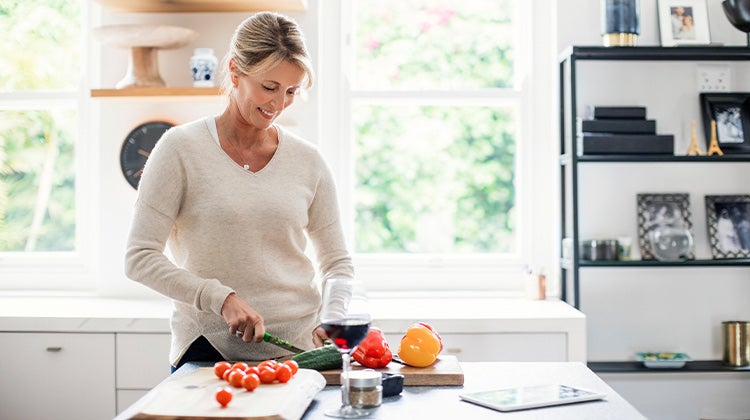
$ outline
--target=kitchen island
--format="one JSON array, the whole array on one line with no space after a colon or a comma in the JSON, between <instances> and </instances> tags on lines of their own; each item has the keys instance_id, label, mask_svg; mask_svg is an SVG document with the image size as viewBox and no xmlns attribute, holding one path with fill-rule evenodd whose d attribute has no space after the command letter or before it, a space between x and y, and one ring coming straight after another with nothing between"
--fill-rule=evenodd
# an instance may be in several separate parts
<instances>
[{"instance_id":1,"label":"kitchen island","mask_svg":"<svg viewBox=\"0 0 750 420\"><path fill-rule=\"evenodd\" d=\"M606 419L629 420L646 419L637 410L583 364L578 362L469 362L460 364L466 378L463 386L406 386L400 395L384 398L383 403L370 418L383 419L423 419L427 418L484 419L495 419L499 417L510 419L551 419L602 420ZM502 413L459 400L459 395L467 392L526 385L552 384L563 384L604 393L605 400L526 410L509 413ZM340 387L328 386L316 395L302 418L307 419L325 419L324 411L339 406L341 399ZM125 420L135 416L151 398L158 398L158 386L120 414L115 420ZM190 363L183 366L165 381L173 380L207 364Z\"/></svg>"}]
</instances>

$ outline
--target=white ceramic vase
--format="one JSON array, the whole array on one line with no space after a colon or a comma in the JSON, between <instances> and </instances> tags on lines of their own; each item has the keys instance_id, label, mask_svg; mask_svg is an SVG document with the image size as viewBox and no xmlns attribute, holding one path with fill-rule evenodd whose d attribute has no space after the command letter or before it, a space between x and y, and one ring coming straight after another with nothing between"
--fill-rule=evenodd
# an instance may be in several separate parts
<instances>
[{"instance_id":1,"label":"white ceramic vase","mask_svg":"<svg viewBox=\"0 0 750 420\"><path fill-rule=\"evenodd\" d=\"M192 73L194 87L211 87L215 86L215 75L218 64L218 61L212 48L196 48L193 55L189 60Z\"/></svg>"}]
</instances>

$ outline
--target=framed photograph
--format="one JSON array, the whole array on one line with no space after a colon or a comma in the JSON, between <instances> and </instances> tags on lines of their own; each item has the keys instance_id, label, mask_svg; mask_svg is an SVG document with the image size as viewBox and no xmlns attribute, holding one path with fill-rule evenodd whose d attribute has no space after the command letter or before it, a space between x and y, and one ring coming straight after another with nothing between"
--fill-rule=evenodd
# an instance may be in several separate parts
<instances>
[{"instance_id":1,"label":"framed photograph","mask_svg":"<svg viewBox=\"0 0 750 420\"><path fill-rule=\"evenodd\" d=\"M709 23L706 4L706 0L658 0L658 17L661 46L697 45L710 44L710 38Z\"/></svg>"},{"instance_id":2,"label":"framed photograph","mask_svg":"<svg viewBox=\"0 0 750 420\"><path fill-rule=\"evenodd\" d=\"M643 193L637 195L637 209L639 245L642 260L650 260L657 259L651 241L651 233L657 229L676 228L688 232L692 238L693 227L689 201L689 193ZM695 259L691 241L689 252L685 253L684 258Z\"/></svg>"},{"instance_id":3,"label":"framed photograph","mask_svg":"<svg viewBox=\"0 0 750 420\"><path fill-rule=\"evenodd\" d=\"M750 257L750 195L707 195L705 198L708 233L713 259L745 258Z\"/></svg>"},{"instance_id":4,"label":"framed photograph","mask_svg":"<svg viewBox=\"0 0 750 420\"><path fill-rule=\"evenodd\" d=\"M750 93L741 92L735 93L721 92L723 93L701 93L700 97L702 117L707 148L710 144L711 134L711 121L716 120L716 133L720 149L725 153L750 153Z\"/></svg>"}]
</instances>

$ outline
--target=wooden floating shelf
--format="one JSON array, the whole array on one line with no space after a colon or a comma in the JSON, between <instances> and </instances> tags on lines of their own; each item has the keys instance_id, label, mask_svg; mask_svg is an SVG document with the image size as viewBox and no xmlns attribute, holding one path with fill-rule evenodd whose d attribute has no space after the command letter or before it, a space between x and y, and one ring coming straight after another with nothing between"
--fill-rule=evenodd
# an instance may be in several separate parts
<instances>
[{"instance_id":1,"label":"wooden floating shelf","mask_svg":"<svg viewBox=\"0 0 750 420\"><path fill-rule=\"evenodd\" d=\"M150 97L193 97L197 96L210 97L216 97L222 94L219 87L149 87L147 88L101 89L91 89L91 97L98 98L127 98Z\"/></svg>"},{"instance_id":2,"label":"wooden floating shelf","mask_svg":"<svg viewBox=\"0 0 750 420\"><path fill-rule=\"evenodd\" d=\"M307 7L307 0L180 0L95 0L111 12L139 13L181 13L204 12L246 12L269 11L305 11Z\"/></svg>"}]
</instances>

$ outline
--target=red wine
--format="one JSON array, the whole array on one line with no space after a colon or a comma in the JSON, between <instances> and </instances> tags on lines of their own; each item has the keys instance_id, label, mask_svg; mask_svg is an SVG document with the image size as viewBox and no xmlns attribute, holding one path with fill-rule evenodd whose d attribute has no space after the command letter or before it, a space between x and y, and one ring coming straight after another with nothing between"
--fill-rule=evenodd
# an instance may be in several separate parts
<instances>
[{"instance_id":1,"label":"red wine","mask_svg":"<svg viewBox=\"0 0 750 420\"><path fill-rule=\"evenodd\" d=\"M340 319L338 320L323 321L322 327L326 332L329 337L339 349L346 350L350 350L362 341L367 335L370 325L370 321L361 319Z\"/></svg>"}]
</instances>

